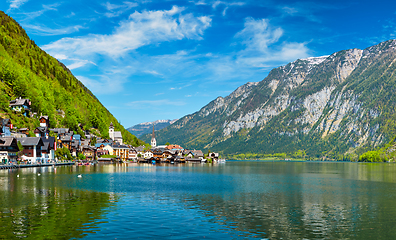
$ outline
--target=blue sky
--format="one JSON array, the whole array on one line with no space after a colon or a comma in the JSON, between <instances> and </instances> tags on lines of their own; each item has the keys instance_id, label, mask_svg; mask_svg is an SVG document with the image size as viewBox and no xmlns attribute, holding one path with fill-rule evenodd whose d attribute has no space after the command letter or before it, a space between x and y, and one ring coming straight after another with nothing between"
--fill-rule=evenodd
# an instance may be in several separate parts
<instances>
[{"instance_id":1,"label":"blue sky","mask_svg":"<svg viewBox=\"0 0 396 240\"><path fill-rule=\"evenodd\" d=\"M395 38L396 28L396 2L392 1L263 1L217 1L201 0L179 1L145 1L69 0L65 1L43 0L3 0L0 4L0 9L15 19L25 29L32 40L48 53L67 65L75 76L86 85L126 128L142 122L179 118L197 111L218 96L226 96L238 87L250 81L257 82L265 78L271 69L301 58L329 55L337 51L353 48L363 49L380 42Z\"/></svg>"}]
</instances>

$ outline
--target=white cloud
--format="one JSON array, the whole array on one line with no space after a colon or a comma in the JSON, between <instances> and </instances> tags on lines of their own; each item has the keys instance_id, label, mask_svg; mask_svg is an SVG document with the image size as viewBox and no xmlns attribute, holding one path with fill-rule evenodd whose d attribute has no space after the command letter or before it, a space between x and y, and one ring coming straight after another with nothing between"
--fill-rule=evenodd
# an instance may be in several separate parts
<instances>
[{"instance_id":1,"label":"white cloud","mask_svg":"<svg viewBox=\"0 0 396 240\"><path fill-rule=\"evenodd\" d=\"M196 5L208 5L204 0L201 0L197 1L188 1L194 3Z\"/></svg>"},{"instance_id":2,"label":"white cloud","mask_svg":"<svg viewBox=\"0 0 396 240\"><path fill-rule=\"evenodd\" d=\"M267 19L256 20L252 18L245 19L244 29L236 34L236 37L243 39L243 43L246 45L248 50L253 50L262 52L266 52L268 50L268 46L279 41L279 39L283 34L283 30L280 28L271 29L268 23Z\"/></svg>"},{"instance_id":3,"label":"white cloud","mask_svg":"<svg viewBox=\"0 0 396 240\"><path fill-rule=\"evenodd\" d=\"M309 50L306 46L306 43L300 43L281 41L281 39L284 34L284 30L279 27L274 27L269 24L269 20L265 19L260 19L246 18L245 20L244 29L237 33L235 37L242 40L242 44L246 47L244 49L238 52L238 62L255 67L269 67L273 63L292 61L298 58L305 58L309 56Z\"/></svg>"},{"instance_id":4,"label":"white cloud","mask_svg":"<svg viewBox=\"0 0 396 240\"><path fill-rule=\"evenodd\" d=\"M143 72L153 75L161 76L163 75L154 70L146 70Z\"/></svg>"},{"instance_id":5,"label":"white cloud","mask_svg":"<svg viewBox=\"0 0 396 240\"><path fill-rule=\"evenodd\" d=\"M11 2L10 3L9 11L11 9L17 9L25 3L29 1L30 0L11 0L7 2Z\"/></svg>"},{"instance_id":6,"label":"white cloud","mask_svg":"<svg viewBox=\"0 0 396 240\"><path fill-rule=\"evenodd\" d=\"M68 34L76 32L77 32L84 27L79 25L66 27L57 29L54 29L43 26L26 24L23 24L23 28L31 30L29 32L33 34L44 36L51 36Z\"/></svg>"},{"instance_id":7,"label":"white cloud","mask_svg":"<svg viewBox=\"0 0 396 240\"><path fill-rule=\"evenodd\" d=\"M216 9L219 5L225 5L226 7L233 6L242 6L246 4L245 2L228 2L220 1L216 1L212 4L212 8Z\"/></svg>"},{"instance_id":8,"label":"white cloud","mask_svg":"<svg viewBox=\"0 0 396 240\"><path fill-rule=\"evenodd\" d=\"M138 6L138 4L134 2L123 2L123 4L122 5L112 4L108 2L105 3L107 4L103 4L105 7L109 12L105 13L105 16L109 18L114 17L116 17L133 8Z\"/></svg>"},{"instance_id":9,"label":"white cloud","mask_svg":"<svg viewBox=\"0 0 396 240\"><path fill-rule=\"evenodd\" d=\"M226 11L227 11L229 7L236 6L242 6L246 4L245 2L228 2L220 1L216 1L212 4L212 8L215 9L219 6L222 5L224 6L224 8L222 12L222 16L225 16L226 15Z\"/></svg>"},{"instance_id":10,"label":"white cloud","mask_svg":"<svg viewBox=\"0 0 396 240\"><path fill-rule=\"evenodd\" d=\"M90 64L97 65L92 62L87 60L81 60L75 59L73 63L66 66L71 70L82 67L88 64Z\"/></svg>"},{"instance_id":11,"label":"white cloud","mask_svg":"<svg viewBox=\"0 0 396 240\"><path fill-rule=\"evenodd\" d=\"M102 54L114 57L119 57L130 51L146 45L154 44L169 41L185 39L202 39L203 31L211 25L211 18L206 16L194 17L193 14L181 14L184 9L175 6L171 10L159 11L144 11L140 13L136 11L130 15L128 20L120 23L120 26L115 30L113 34L108 35L92 34L84 37L76 38L64 38L44 46L41 48L53 54L74 54L82 56L86 56L94 54Z\"/></svg>"}]
</instances>

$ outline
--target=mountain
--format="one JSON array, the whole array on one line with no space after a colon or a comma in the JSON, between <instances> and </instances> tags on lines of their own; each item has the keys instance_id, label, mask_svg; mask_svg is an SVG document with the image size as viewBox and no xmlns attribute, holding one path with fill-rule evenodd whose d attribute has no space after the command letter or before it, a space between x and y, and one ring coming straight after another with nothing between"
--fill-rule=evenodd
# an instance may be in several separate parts
<instances>
[{"instance_id":1,"label":"mountain","mask_svg":"<svg viewBox=\"0 0 396 240\"><path fill-rule=\"evenodd\" d=\"M226 97L218 97L200 110L182 118L170 126L161 130L156 133L157 142L167 142L177 143L191 149L208 149L228 155L241 155L285 153L289 154L304 153L311 157L336 157L343 153L356 154L383 145L393 139L396 133L396 40L390 40L362 50L354 49L339 51L329 56L300 59L272 70L261 82L245 84ZM145 135L143 141L149 138Z\"/></svg>"},{"instance_id":2,"label":"mountain","mask_svg":"<svg viewBox=\"0 0 396 240\"><path fill-rule=\"evenodd\" d=\"M50 128L59 127L67 127L83 134L78 124L82 123L84 130L89 130L103 137L108 137L108 129L110 122L113 122L115 129L122 132L123 136L125 142L135 145L145 144L123 128L116 119L82 83L72 75L69 69L63 64L52 57L38 47L27 35L23 28L14 20L3 12L0 12L0 118L12 118L13 125L19 128L28 127L31 131L40 125L37 118L26 117L21 114L11 111L9 107L9 101L20 97L30 99L31 103L31 113L35 112L39 115L48 115L50 119Z\"/></svg>"},{"instance_id":3,"label":"mountain","mask_svg":"<svg viewBox=\"0 0 396 240\"><path fill-rule=\"evenodd\" d=\"M174 119L176 120L159 120L152 122L147 122L138 124L126 129L129 131L129 132L138 137L139 137L142 135L152 133L152 128L154 124L155 131L161 130L162 129L172 124L178 120L179 119Z\"/></svg>"}]
</instances>

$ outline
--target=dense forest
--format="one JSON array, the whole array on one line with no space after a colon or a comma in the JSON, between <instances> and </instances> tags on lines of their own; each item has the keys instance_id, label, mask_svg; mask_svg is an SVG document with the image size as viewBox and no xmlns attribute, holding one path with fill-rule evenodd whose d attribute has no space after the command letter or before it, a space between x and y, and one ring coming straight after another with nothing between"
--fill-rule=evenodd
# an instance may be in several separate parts
<instances>
[{"instance_id":1,"label":"dense forest","mask_svg":"<svg viewBox=\"0 0 396 240\"><path fill-rule=\"evenodd\" d=\"M83 134L79 125L83 127L83 130L88 130L104 138L108 138L108 129L110 122L113 122L114 126L117 131L121 131L125 142L136 146L144 143L126 130L115 118L85 86L77 79L72 74L66 66L39 48L27 35L23 28L14 20L3 12L0 12L0 117L12 119L14 126L18 128L26 127L33 131L39 125L37 118L26 117L21 114L12 112L9 107L9 101L19 97L31 99L31 113L37 113L37 116L46 115L50 117L51 128L58 127L66 127Z\"/></svg>"}]
</instances>

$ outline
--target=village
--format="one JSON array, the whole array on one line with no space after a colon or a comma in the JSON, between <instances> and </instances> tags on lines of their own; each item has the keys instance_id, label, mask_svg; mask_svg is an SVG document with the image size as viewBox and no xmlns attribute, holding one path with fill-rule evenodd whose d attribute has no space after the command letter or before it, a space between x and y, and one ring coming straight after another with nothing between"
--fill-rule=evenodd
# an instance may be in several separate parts
<instances>
[{"instance_id":1,"label":"village","mask_svg":"<svg viewBox=\"0 0 396 240\"><path fill-rule=\"evenodd\" d=\"M18 98L9 102L9 107L14 111L22 114L27 117L37 117L41 124L33 130L35 137L28 137L30 129L24 128L17 128L13 126L12 119L0 118L0 164L6 166L54 164L63 162L67 160L80 165L85 165L97 163L112 163L116 162L125 163L198 163L207 162L211 163L224 161L219 158L219 154L214 152L209 152L205 155L201 150L189 150L175 144L157 145L154 128L152 134L151 145L134 147L123 143L123 138L120 131L115 131L113 123L109 123L109 139L104 139L91 133L86 129L84 138L80 135L68 128L50 128L50 120L48 116L35 116L29 112L31 103L29 99Z\"/></svg>"}]
</instances>

